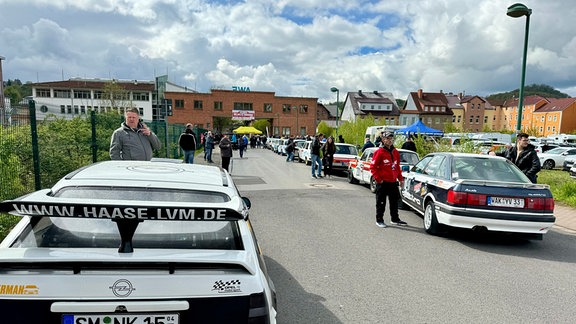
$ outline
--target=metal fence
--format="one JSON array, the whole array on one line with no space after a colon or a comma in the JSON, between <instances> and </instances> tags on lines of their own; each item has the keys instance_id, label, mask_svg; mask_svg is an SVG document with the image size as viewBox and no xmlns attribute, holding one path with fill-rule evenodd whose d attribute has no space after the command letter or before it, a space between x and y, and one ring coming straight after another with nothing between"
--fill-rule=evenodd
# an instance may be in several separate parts
<instances>
[{"instance_id":1,"label":"metal fence","mask_svg":"<svg viewBox=\"0 0 576 324\"><path fill-rule=\"evenodd\" d=\"M48 116L44 121L36 121L35 114L35 103L32 101L14 106L0 125L0 200L11 199L32 191L51 186L68 173L91 163L110 159L108 153L112 132L119 127L123 120L123 116L116 114L98 114L93 112L89 115L76 116L70 119L65 119ZM153 121L147 125L157 135L162 144L162 148L154 153L154 157L182 158L183 152L179 149L178 138L184 129L183 125L168 124L164 121ZM196 129L196 134L206 131L202 129Z\"/></svg>"}]
</instances>

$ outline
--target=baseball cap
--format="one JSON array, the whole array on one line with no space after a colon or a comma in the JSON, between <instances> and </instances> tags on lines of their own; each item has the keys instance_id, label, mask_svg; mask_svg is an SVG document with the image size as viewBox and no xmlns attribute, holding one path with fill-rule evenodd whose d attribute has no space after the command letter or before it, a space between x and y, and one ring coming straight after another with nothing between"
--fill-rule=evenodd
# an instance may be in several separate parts
<instances>
[{"instance_id":1,"label":"baseball cap","mask_svg":"<svg viewBox=\"0 0 576 324\"><path fill-rule=\"evenodd\" d=\"M392 132L384 132L384 137L394 137L394 133Z\"/></svg>"}]
</instances>

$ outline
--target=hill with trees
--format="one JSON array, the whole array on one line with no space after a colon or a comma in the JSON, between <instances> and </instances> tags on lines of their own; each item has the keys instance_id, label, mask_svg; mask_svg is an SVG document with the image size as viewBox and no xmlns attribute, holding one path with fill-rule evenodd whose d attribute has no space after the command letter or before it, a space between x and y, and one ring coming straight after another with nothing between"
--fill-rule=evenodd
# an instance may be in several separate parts
<instances>
[{"instance_id":1,"label":"hill with trees","mask_svg":"<svg viewBox=\"0 0 576 324\"><path fill-rule=\"evenodd\" d=\"M569 98L570 96L555 89L550 86L542 84L533 84L524 87L524 97L534 95L538 95L547 98ZM499 93L490 95L485 98L491 100L505 100L519 97L519 89L515 89L515 90L503 93Z\"/></svg>"}]
</instances>

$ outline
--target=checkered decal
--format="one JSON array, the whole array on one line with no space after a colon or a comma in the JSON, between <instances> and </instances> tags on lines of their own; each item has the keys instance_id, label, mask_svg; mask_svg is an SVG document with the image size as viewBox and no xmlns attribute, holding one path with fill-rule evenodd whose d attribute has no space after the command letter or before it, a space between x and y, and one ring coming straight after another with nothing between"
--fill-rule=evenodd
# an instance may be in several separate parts
<instances>
[{"instance_id":1,"label":"checkered decal","mask_svg":"<svg viewBox=\"0 0 576 324\"><path fill-rule=\"evenodd\" d=\"M241 284L240 280L234 280L223 282L225 281L219 280L215 282L215 283L213 286L213 290L224 291L231 288L235 288Z\"/></svg>"}]
</instances>

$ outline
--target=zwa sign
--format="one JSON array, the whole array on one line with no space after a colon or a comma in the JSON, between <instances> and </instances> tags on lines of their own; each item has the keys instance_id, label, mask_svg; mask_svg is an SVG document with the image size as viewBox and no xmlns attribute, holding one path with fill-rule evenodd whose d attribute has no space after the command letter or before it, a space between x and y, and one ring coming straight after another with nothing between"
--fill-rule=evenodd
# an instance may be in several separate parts
<instances>
[{"instance_id":1,"label":"zwa sign","mask_svg":"<svg viewBox=\"0 0 576 324\"><path fill-rule=\"evenodd\" d=\"M232 89L233 91L250 92L250 88L249 87L233 86Z\"/></svg>"}]
</instances>

